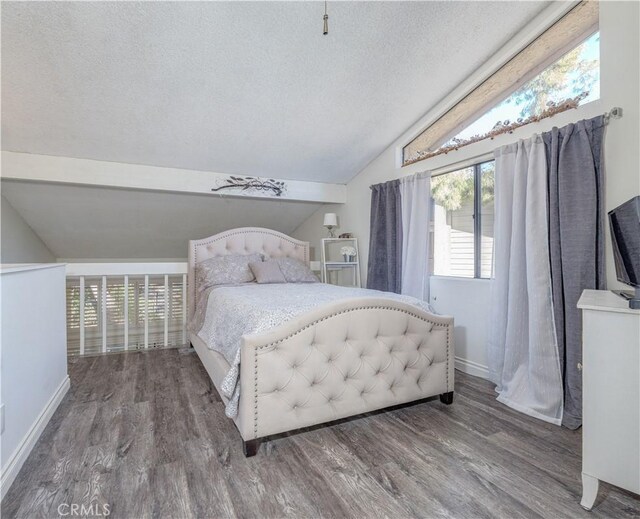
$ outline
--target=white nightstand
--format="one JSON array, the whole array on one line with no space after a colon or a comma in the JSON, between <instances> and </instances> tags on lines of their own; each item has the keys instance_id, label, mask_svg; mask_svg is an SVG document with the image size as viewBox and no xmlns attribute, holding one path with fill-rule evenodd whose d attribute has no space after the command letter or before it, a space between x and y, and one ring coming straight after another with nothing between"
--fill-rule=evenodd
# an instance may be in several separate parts
<instances>
[{"instance_id":1,"label":"white nightstand","mask_svg":"<svg viewBox=\"0 0 640 519\"><path fill-rule=\"evenodd\" d=\"M360 269L358 243L356 238L326 238L322 240L322 278L323 282L337 285L361 287L360 274ZM350 246L356 250L356 256L352 258L344 258L340 251L341 247Z\"/></svg>"}]
</instances>

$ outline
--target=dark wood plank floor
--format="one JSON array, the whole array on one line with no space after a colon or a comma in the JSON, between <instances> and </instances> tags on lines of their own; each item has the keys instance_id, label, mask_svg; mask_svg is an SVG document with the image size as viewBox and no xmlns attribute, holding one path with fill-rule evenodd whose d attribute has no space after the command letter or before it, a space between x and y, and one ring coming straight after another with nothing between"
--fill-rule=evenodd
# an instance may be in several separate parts
<instances>
[{"instance_id":1,"label":"dark wood plank floor","mask_svg":"<svg viewBox=\"0 0 640 519\"><path fill-rule=\"evenodd\" d=\"M632 495L604 484L594 510L590 514L580 508L580 434L531 419L496 403L490 383L457 372L456 399L451 407L436 400L280 438L262 446L257 457L246 459L242 453L240 437L215 393L210 392L206 374L194 350L162 350L78 359L70 364L71 390L55 414L2 503L2 518L58 517L58 506L68 504L100 505L109 504L112 517L222 517L425 517L486 518L639 517L640 501Z\"/></svg>"}]
</instances>

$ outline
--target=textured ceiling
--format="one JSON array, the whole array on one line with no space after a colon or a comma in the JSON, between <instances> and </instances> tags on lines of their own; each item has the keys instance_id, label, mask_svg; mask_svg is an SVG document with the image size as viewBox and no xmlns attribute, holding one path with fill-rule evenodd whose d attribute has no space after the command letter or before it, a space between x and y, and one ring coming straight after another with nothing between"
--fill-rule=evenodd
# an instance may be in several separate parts
<instances>
[{"instance_id":1,"label":"textured ceiling","mask_svg":"<svg viewBox=\"0 0 640 519\"><path fill-rule=\"evenodd\" d=\"M330 35L321 35L323 2L2 2L2 149L52 155L212 171L330 182L347 182L407 128L492 55L547 3L547 2L329 2Z\"/></svg>"},{"instance_id":2,"label":"textured ceiling","mask_svg":"<svg viewBox=\"0 0 640 519\"><path fill-rule=\"evenodd\" d=\"M190 195L144 191L133 191L26 182L2 181L2 194L19 213L58 258L95 259L140 259L187 258L187 240L203 238L233 227L254 226L266 227L289 234L318 208L321 204L302 203L268 200L247 200L213 197L209 195Z\"/></svg>"}]
</instances>

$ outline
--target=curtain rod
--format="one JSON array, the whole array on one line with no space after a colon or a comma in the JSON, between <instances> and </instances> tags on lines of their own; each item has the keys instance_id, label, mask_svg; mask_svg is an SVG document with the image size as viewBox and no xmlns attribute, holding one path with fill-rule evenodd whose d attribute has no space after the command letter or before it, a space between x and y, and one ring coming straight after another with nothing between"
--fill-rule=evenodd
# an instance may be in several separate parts
<instances>
[{"instance_id":1,"label":"curtain rod","mask_svg":"<svg viewBox=\"0 0 640 519\"><path fill-rule=\"evenodd\" d=\"M489 152L465 159L435 169L431 171L431 177L442 175L448 173L482 162L489 160L493 157L493 151ZM620 107L614 107L603 114L605 123L606 125L612 119L620 119L623 115L623 109ZM399 177L391 180L397 180L404 177ZM372 188L373 184L368 187Z\"/></svg>"},{"instance_id":2,"label":"curtain rod","mask_svg":"<svg viewBox=\"0 0 640 519\"><path fill-rule=\"evenodd\" d=\"M491 151L452 163L432 170L431 177L433 177L449 173L475 164L480 162L484 162L493 158L493 151ZM623 109L620 107L614 107L603 114L606 125L612 119L620 119L623 115Z\"/></svg>"},{"instance_id":3,"label":"curtain rod","mask_svg":"<svg viewBox=\"0 0 640 519\"><path fill-rule=\"evenodd\" d=\"M605 122L607 122L611 119L618 119L622 118L623 114L623 109L620 107L613 107L612 109L604 114Z\"/></svg>"}]
</instances>

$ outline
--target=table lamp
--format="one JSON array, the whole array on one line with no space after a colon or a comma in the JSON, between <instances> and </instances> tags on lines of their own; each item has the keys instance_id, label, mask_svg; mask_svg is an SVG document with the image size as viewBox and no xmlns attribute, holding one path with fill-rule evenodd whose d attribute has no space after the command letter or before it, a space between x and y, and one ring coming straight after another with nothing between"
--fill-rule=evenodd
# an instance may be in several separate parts
<instances>
[{"instance_id":1,"label":"table lamp","mask_svg":"<svg viewBox=\"0 0 640 519\"><path fill-rule=\"evenodd\" d=\"M337 225L337 213L324 213L324 226L328 228L329 232L329 237L334 239L335 235L333 230Z\"/></svg>"}]
</instances>

